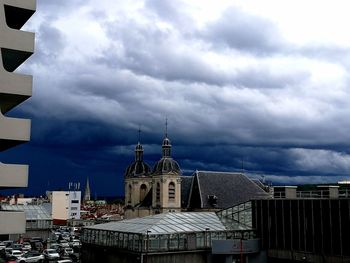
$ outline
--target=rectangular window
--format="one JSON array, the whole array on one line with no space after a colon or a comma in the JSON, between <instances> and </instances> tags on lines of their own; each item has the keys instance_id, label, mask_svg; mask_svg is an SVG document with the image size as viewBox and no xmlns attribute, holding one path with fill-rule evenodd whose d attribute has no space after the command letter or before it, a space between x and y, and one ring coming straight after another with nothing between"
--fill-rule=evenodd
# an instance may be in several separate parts
<instances>
[{"instance_id":1,"label":"rectangular window","mask_svg":"<svg viewBox=\"0 0 350 263\"><path fill-rule=\"evenodd\" d=\"M71 203L79 203L79 200L72 200Z\"/></svg>"}]
</instances>

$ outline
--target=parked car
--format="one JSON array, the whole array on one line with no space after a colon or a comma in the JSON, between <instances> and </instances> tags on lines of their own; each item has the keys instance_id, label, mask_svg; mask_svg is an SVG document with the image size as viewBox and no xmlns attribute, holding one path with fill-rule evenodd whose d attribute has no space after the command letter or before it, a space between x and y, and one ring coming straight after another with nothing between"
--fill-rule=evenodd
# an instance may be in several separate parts
<instances>
[{"instance_id":1,"label":"parked car","mask_svg":"<svg viewBox=\"0 0 350 263\"><path fill-rule=\"evenodd\" d=\"M44 247L42 243L38 241L34 242L30 242L32 249L39 251L42 251Z\"/></svg>"},{"instance_id":2,"label":"parked car","mask_svg":"<svg viewBox=\"0 0 350 263\"><path fill-rule=\"evenodd\" d=\"M69 247L69 244L67 240L60 240L58 244L62 247Z\"/></svg>"},{"instance_id":3,"label":"parked car","mask_svg":"<svg viewBox=\"0 0 350 263\"><path fill-rule=\"evenodd\" d=\"M22 251L13 249L9 255L14 256L17 258L23 256L24 253Z\"/></svg>"},{"instance_id":4,"label":"parked car","mask_svg":"<svg viewBox=\"0 0 350 263\"><path fill-rule=\"evenodd\" d=\"M54 249L45 249L43 252L43 254L46 260L57 260L61 257L60 256L56 250Z\"/></svg>"},{"instance_id":5,"label":"parked car","mask_svg":"<svg viewBox=\"0 0 350 263\"><path fill-rule=\"evenodd\" d=\"M43 238L39 237L32 237L30 240L30 242L39 242L43 243Z\"/></svg>"},{"instance_id":6,"label":"parked car","mask_svg":"<svg viewBox=\"0 0 350 263\"><path fill-rule=\"evenodd\" d=\"M44 255L36 251L32 251L25 254L21 257L18 257L17 259L17 263L37 262L44 262L45 257L44 256Z\"/></svg>"},{"instance_id":7,"label":"parked car","mask_svg":"<svg viewBox=\"0 0 350 263\"><path fill-rule=\"evenodd\" d=\"M15 250L22 250L23 246L23 244L18 243L14 243L14 245L13 243L11 247Z\"/></svg>"},{"instance_id":8,"label":"parked car","mask_svg":"<svg viewBox=\"0 0 350 263\"><path fill-rule=\"evenodd\" d=\"M64 256L68 256L74 253L73 249L69 247L66 247L61 250L61 255Z\"/></svg>"},{"instance_id":9,"label":"parked car","mask_svg":"<svg viewBox=\"0 0 350 263\"><path fill-rule=\"evenodd\" d=\"M50 244L49 244L48 248L53 249L55 249L57 251L62 247L57 243L52 243Z\"/></svg>"},{"instance_id":10,"label":"parked car","mask_svg":"<svg viewBox=\"0 0 350 263\"><path fill-rule=\"evenodd\" d=\"M6 248L6 245L2 242L0 242L0 250L2 250Z\"/></svg>"},{"instance_id":11,"label":"parked car","mask_svg":"<svg viewBox=\"0 0 350 263\"><path fill-rule=\"evenodd\" d=\"M76 247L80 248L81 246L81 241L78 239L73 239L70 244L71 247Z\"/></svg>"},{"instance_id":12,"label":"parked car","mask_svg":"<svg viewBox=\"0 0 350 263\"><path fill-rule=\"evenodd\" d=\"M32 248L29 242L23 242L22 252L23 251L30 251Z\"/></svg>"},{"instance_id":13,"label":"parked car","mask_svg":"<svg viewBox=\"0 0 350 263\"><path fill-rule=\"evenodd\" d=\"M6 247L11 247L14 242L11 240L7 240L2 242L4 243Z\"/></svg>"},{"instance_id":14,"label":"parked car","mask_svg":"<svg viewBox=\"0 0 350 263\"><path fill-rule=\"evenodd\" d=\"M5 250L6 255L11 255L13 250L13 248L11 247L6 247Z\"/></svg>"},{"instance_id":15,"label":"parked car","mask_svg":"<svg viewBox=\"0 0 350 263\"><path fill-rule=\"evenodd\" d=\"M58 260L57 263L69 263L74 262L70 259L61 259L63 260Z\"/></svg>"}]
</instances>

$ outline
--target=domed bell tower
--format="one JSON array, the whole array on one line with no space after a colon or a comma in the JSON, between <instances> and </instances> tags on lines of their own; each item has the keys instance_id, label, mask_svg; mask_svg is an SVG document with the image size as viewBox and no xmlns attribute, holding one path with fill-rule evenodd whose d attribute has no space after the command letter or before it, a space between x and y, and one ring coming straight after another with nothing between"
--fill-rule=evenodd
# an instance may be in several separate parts
<instances>
[{"instance_id":1,"label":"domed bell tower","mask_svg":"<svg viewBox=\"0 0 350 263\"><path fill-rule=\"evenodd\" d=\"M126 207L132 209L143 201L150 190L152 185L151 169L149 165L143 160L143 148L139 141L135 148L135 161L129 165L125 173L125 203Z\"/></svg>"},{"instance_id":2,"label":"domed bell tower","mask_svg":"<svg viewBox=\"0 0 350 263\"><path fill-rule=\"evenodd\" d=\"M165 137L162 144L162 157L155 165L152 174L152 206L155 213L176 212L181 212L181 170L178 164L171 156L171 142L167 135L167 121L166 123L166 128Z\"/></svg>"}]
</instances>

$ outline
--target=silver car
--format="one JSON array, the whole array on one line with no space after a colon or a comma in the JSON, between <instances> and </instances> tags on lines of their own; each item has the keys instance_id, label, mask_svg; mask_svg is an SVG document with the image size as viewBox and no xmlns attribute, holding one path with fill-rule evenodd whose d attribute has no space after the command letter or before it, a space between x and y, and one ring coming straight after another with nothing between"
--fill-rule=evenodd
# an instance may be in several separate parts
<instances>
[{"instance_id":1,"label":"silver car","mask_svg":"<svg viewBox=\"0 0 350 263\"><path fill-rule=\"evenodd\" d=\"M34 252L29 252L25 254L21 257L18 257L16 261L16 262L20 263L33 262L44 262L44 255L41 254L37 252L32 251Z\"/></svg>"},{"instance_id":2,"label":"silver car","mask_svg":"<svg viewBox=\"0 0 350 263\"><path fill-rule=\"evenodd\" d=\"M45 259L50 260L58 260L60 257L59 253L54 249L45 249L43 252L43 254L45 258Z\"/></svg>"}]
</instances>

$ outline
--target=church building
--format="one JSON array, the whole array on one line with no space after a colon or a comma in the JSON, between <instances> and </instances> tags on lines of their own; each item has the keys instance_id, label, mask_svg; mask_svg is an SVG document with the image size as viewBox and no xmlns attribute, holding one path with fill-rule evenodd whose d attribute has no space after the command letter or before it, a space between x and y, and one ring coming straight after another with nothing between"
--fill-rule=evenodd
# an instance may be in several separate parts
<instances>
[{"instance_id":1,"label":"church building","mask_svg":"<svg viewBox=\"0 0 350 263\"><path fill-rule=\"evenodd\" d=\"M125 214L127 218L139 217L167 212L177 212L181 211L181 170L178 164L171 156L171 143L166 134L162 144L162 157L154 166L152 171L150 167L143 159L143 148L139 141L136 146L135 151L135 161L131 164L128 167L125 174L125 201L126 209Z\"/></svg>"},{"instance_id":2,"label":"church building","mask_svg":"<svg viewBox=\"0 0 350 263\"><path fill-rule=\"evenodd\" d=\"M179 165L171 156L171 142L166 133L162 145L162 157L152 168L143 160L143 148L139 141L135 148L135 161L128 166L125 173L125 218L133 218L169 212L194 211L217 211L241 203L245 202L253 198L263 198L268 196L265 190L242 173L215 172L209 171L196 171L192 176L183 176Z\"/></svg>"}]
</instances>

